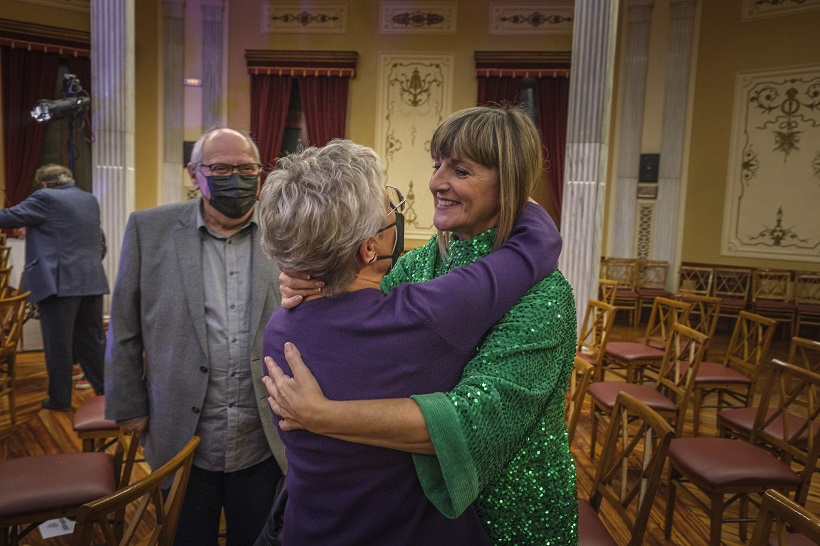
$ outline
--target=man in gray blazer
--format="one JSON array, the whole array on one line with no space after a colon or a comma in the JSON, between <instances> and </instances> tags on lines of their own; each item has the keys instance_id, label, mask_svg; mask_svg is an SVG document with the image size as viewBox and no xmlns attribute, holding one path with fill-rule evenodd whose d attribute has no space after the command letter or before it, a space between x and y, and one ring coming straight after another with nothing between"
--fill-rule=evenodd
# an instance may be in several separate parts
<instances>
[{"instance_id":1,"label":"man in gray blazer","mask_svg":"<svg viewBox=\"0 0 820 546\"><path fill-rule=\"evenodd\" d=\"M73 354L81 365L87 379L99 395L103 390L105 338L102 322L102 295L108 293L108 284L102 264L102 235L98 202L93 195L76 187L70 170L61 165L50 164L37 169L34 182L42 187L18 205L0 211L0 228L26 228L26 261L23 273L23 289L31 291L29 301L38 305L48 378L48 397L41 402L45 409L68 412L71 408Z\"/></svg>"},{"instance_id":2,"label":"man in gray blazer","mask_svg":"<svg viewBox=\"0 0 820 546\"><path fill-rule=\"evenodd\" d=\"M200 435L175 544L217 545L221 509L225 509L228 545L252 544L263 526L273 502L277 484L285 470L284 449L275 431L262 380L261 342L266 323L279 303L278 268L262 253L255 204L260 187L259 151L251 139L232 129L218 129L205 134L196 142L187 171L202 197L185 203L166 205L133 213L126 227L119 268L111 302L111 317L106 356L106 415L144 437L145 456L152 468L157 468L177 454L194 434Z\"/></svg>"}]
</instances>

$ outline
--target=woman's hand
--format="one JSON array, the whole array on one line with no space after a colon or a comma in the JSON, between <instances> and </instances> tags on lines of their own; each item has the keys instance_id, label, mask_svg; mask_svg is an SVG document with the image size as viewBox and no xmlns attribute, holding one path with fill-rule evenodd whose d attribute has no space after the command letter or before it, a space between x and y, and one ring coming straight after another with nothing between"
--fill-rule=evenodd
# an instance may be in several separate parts
<instances>
[{"instance_id":1,"label":"woman's hand","mask_svg":"<svg viewBox=\"0 0 820 546\"><path fill-rule=\"evenodd\" d=\"M282 418L279 423L281 430L286 431L304 429L314 432L319 432L312 428L311 416L319 414L323 405L328 402L315 378L304 363L298 350L292 343L286 343L284 347L285 356L293 374L293 377L286 375L271 357L264 357L269 376L263 377L269 396L268 401L272 411Z\"/></svg>"},{"instance_id":2,"label":"woman's hand","mask_svg":"<svg viewBox=\"0 0 820 546\"><path fill-rule=\"evenodd\" d=\"M294 273L288 274L281 272L279 276L280 286L280 292L282 296L281 305L284 308L289 310L294 308L308 296L319 295L324 284L320 281L311 280L309 275L304 273Z\"/></svg>"}]
</instances>

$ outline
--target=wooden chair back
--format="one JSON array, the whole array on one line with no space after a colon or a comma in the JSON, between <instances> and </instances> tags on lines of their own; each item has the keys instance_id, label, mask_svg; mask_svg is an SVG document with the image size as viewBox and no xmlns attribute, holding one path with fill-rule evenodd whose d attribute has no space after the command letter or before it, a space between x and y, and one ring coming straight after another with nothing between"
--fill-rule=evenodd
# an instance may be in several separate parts
<instances>
[{"instance_id":1,"label":"wooden chair back","mask_svg":"<svg viewBox=\"0 0 820 546\"><path fill-rule=\"evenodd\" d=\"M616 293L619 283L617 280L601 278L599 282L600 301L601 301L609 305L614 305L615 301Z\"/></svg>"},{"instance_id":2,"label":"wooden chair back","mask_svg":"<svg viewBox=\"0 0 820 546\"><path fill-rule=\"evenodd\" d=\"M670 424L657 413L629 394L622 392L618 396L609 423L599 464L596 471L590 498L590 503L597 512L602 502L605 498L631 534L629 545L634 546L641 545L650 513L658 487L671 440L675 435Z\"/></svg>"},{"instance_id":3,"label":"wooden chair back","mask_svg":"<svg viewBox=\"0 0 820 546\"><path fill-rule=\"evenodd\" d=\"M18 345L21 338L27 299L30 292L7 298L0 298L0 398L6 396L8 400L10 423L12 425L16 424L15 367Z\"/></svg>"},{"instance_id":4,"label":"wooden chair back","mask_svg":"<svg viewBox=\"0 0 820 546\"><path fill-rule=\"evenodd\" d=\"M683 301L660 297L656 297L654 301L652 309L646 330L644 340L647 344L654 343L664 347L672 332L672 325L676 323L688 324L690 314L692 307L690 303Z\"/></svg>"},{"instance_id":5,"label":"wooden chair back","mask_svg":"<svg viewBox=\"0 0 820 546\"><path fill-rule=\"evenodd\" d=\"M691 303L692 308L689 317L689 323L692 328L706 335L711 339L714 335L720 314L720 310L722 299L708 296L704 296L692 294L687 294L684 301Z\"/></svg>"},{"instance_id":6,"label":"wooden chair back","mask_svg":"<svg viewBox=\"0 0 820 546\"><path fill-rule=\"evenodd\" d=\"M660 368L657 379L657 387L660 393L676 403L678 415L675 421L677 437L682 435L686 412L694 387L695 378L706 350L710 337L678 322L672 325L672 332Z\"/></svg>"},{"instance_id":7,"label":"wooden chair back","mask_svg":"<svg viewBox=\"0 0 820 546\"><path fill-rule=\"evenodd\" d=\"M647 260L637 261L636 278L636 286L642 288L665 289L667 281L669 263L665 261Z\"/></svg>"},{"instance_id":8,"label":"wooden chair back","mask_svg":"<svg viewBox=\"0 0 820 546\"><path fill-rule=\"evenodd\" d=\"M803 304L820 305L820 273L804 272L798 272L795 276L795 302L798 304Z\"/></svg>"},{"instance_id":9,"label":"wooden chair back","mask_svg":"<svg viewBox=\"0 0 820 546\"><path fill-rule=\"evenodd\" d=\"M711 296L712 287L714 275L714 269L709 267L689 266L681 265L679 268L677 293L681 294L705 296Z\"/></svg>"},{"instance_id":10,"label":"wooden chair back","mask_svg":"<svg viewBox=\"0 0 820 546\"><path fill-rule=\"evenodd\" d=\"M788 358L788 362L812 371L816 373L820 373L820 342L794 336L791 340Z\"/></svg>"},{"instance_id":11,"label":"wooden chair back","mask_svg":"<svg viewBox=\"0 0 820 546\"><path fill-rule=\"evenodd\" d=\"M12 266L6 267L0 267L0 298L7 297L12 294L9 285Z\"/></svg>"},{"instance_id":12,"label":"wooden chair back","mask_svg":"<svg viewBox=\"0 0 820 546\"><path fill-rule=\"evenodd\" d=\"M780 456L784 461L801 466L800 474L801 484L795 494L796 503L805 504L820 449L820 374L779 360L774 359L764 365L768 375L767 387L762 393L750 439L752 444L761 444ZM795 421L794 416L800 417Z\"/></svg>"},{"instance_id":13,"label":"wooden chair back","mask_svg":"<svg viewBox=\"0 0 820 546\"><path fill-rule=\"evenodd\" d=\"M596 374L600 371L606 345L615 317L616 310L614 306L595 300L589 300L579 336L577 346L577 352L589 355L588 361L592 363L596 370Z\"/></svg>"},{"instance_id":14,"label":"wooden chair back","mask_svg":"<svg viewBox=\"0 0 820 546\"><path fill-rule=\"evenodd\" d=\"M799 533L816 544L820 544L820 518L774 489L768 489L764 495L759 510L756 524L748 546L767 546L773 543L775 537L777 546L787 546L791 543L789 539L790 533Z\"/></svg>"},{"instance_id":15,"label":"wooden chair back","mask_svg":"<svg viewBox=\"0 0 820 546\"><path fill-rule=\"evenodd\" d=\"M587 389L596 368L581 357L574 356L574 370L570 377L570 384L566 399L565 408L565 417L567 421L567 426L569 443L571 446L580 415Z\"/></svg>"},{"instance_id":16,"label":"wooden chair back","mask_svg":"<svg viewBox=\"0 0 820 546\"><path fill-rule=\"evenodd\" d=\"M636 287L637 263L635 259L615 258L607 258L604 262L605 279L614 280L618 282L618 290L634 291Z\"/></svg>"},{"instance_id":17,"label":"wooden chair back","mask_svg":"<svg viewBox=\"0 0 820 546\"><path fill-rule=\"evenodd\" d=\"M748 301L751 284L751 270L731 268L714 268L714 287L712 296L731 299L740 299Z\"/></svg>"},{"instance_id":18,"label":"wooden chair back","mask_svg":"<svg viewBox=\"0 0 820 546\"><path fill-rule=\"evenodd\" d=\"M0 245L0 268L5 268L9 267L8 263L11 252L11 247L5 246L5 242Z\"/></svg>"},{"instance_id":19,"label":"wooden chair back","mask_svg":"<svg viewBox=\"0 0 820 546\"><path fill-rule=\"evenodd\" d=\"M763 269L755 269L753 273L753 279L752 302L758 302L764 300L783 302L789 302L792 298L791 271Z\"/></svg>"},{"instance_id":20,"label":"wooden chair back","mask_svg":"<svg viewBox=\"0 0 820 546\"><path fill-rule=\"evenodd\" d=\"M751 403L758 383L761 378L762 365L766 360L771 343L776 329L777 321L766 317L745 311L740 311L724 358L724 365L743 374L751 379L749 395L745 400L747 406Z\"/></svg>"},{"instance_id":21,"label":"wooden chair back","mask_svg":"<svg viewBox=\"0 0 820 546\"><path fill-rule=\"evenodd\" d=\"M180 452L166 464L139 480L122 488L110 495L83 505L77 510L75 530L72 536L72 546L88 546L92 544L94 526L101 528L106 544L123 546L132 543L139 524L146 518L151 524L153 530L151 536L139 544L169 546L173 544L190 473L194 452L199 442L199 437L194 436ZM136 503L135 511L126 527L123 520L126 506ZM161 485L171 477L173 482L167 497L163 499ZM118 527L124 528L124 532L118 532ZM156 520L152 521L155 513Z\"/></svg>"}]
</instances>

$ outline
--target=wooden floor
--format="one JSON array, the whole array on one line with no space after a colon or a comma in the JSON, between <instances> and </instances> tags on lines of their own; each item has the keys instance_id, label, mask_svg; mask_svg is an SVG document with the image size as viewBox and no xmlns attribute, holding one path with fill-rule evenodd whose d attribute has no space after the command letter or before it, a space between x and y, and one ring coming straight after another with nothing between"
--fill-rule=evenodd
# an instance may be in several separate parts
<instances>
[{"instance_id":1,"label":"wooden floor","mask_svg":"<svg viewBox=\"0 0 820 546\"><path fill-rule=\"evenodd\" d=\"M20 353L18 360L17 406L19 423L11 427L5 401L0 401L0 461L28 455L80 451L82 445L70 427L72 414L41 410L40 401L45 396L47 380L42 352ZM688 499L679 496L671 541L664 541L662 530L666 491L663 484L655 502L644 545L705 545L709 525L702 513L693 509ZM589 458L590 420L588 407L583 412L572 448L576 458L579 496L587 498L591 486L594 467ZM722 359L728 340L727 332L719 331L710 349L710 360ZM66 536L44 541L36 530L22 544L59 546L70 543ZM627 326L616 324L612 339L633 339L642 333ZM769 356L773 358L786 358L788 351L788 340L775 339ZM707 410L702 421L702 434L715 435L714 410ZM724 543L731 546L742 544L737 537L736 525L724 525ZM820 513L820 488L814 485L807 507L815 513ZM74 390L73 408L93 395L91 390ZM627 541L624 530L612 525L613 519L606 519L621 544ZM135 470L135 478L144 475L148 470L144 463Z\"/></svg>"}]
</instances>

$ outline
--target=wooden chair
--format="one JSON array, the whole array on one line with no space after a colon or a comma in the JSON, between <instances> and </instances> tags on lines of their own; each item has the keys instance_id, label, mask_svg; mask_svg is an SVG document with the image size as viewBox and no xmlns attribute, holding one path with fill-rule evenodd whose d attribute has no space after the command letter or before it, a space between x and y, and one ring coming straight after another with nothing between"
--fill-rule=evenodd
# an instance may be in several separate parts
<instances>
[{"instance_id":1,"label":"wooden chair","mask_svg":"<svg viewBox=\"0 0 820 546\"><path fill-rule=\"evenodd\" d=\"M773 489L768 489L764 495L759 510L755 527L750 541L749 546L798 546L804 544L820 544L820 518L795 502Z\"/></svg>"},{"instance_id":2,"label":"wooden chair","mask_svg":"<svg viewBox=\"0 0 820 546\"><path fill-rule=\"evenodd\" d=\"M766 360L776 325L774 320L741 310L731 337L722 363L704 360L696 377L693 395L693 432L696 437L699 432L700 412L704 408L750 407L759 376L760 364ZM711 393L716 393L717 399L714 405L704 405L703 401ZM751 423L754 416L749 414ZM753 410L746 413L753 414Z\"/></svg>"},{"instance_id":3,"label":"wooden chair","mask_svg":"<svg viewBox=\"0 0 820 546\"><path fill-rule=\"evenodd\" d=\"M626 381L631 383L643 378L643 371L646 367L660 362L663 358L668 339L671 333L673 323L687 323L691 305L681 301L664 298L656 298L644 336L634 341L618 342L608 342L604 351L603 364L605 370L619 374L619 370L623 370L622 376Z\"/></svg>"},{"instance_id":4,"label":"wooden chair","mask_svg":"<svg viewBox=\"0 0 820 546\"><path fill-rule=\"evenodd\" d=\"M762 382L768 379L760 371L764 368L759 365L765 361L765 354L760 354L754 358L759 360L758 365L752 372L752 384L750 388L751 395L747 400L746 407L726 409L718 412L717 417L717 426L720 438L736 437L749 440L752 431L757 413L757 407L752 407L752 398L758 387ZM787 362L820 374L820 342L794 337L791 341ZM769 334L761 331L753 335L759 336L766 335L773 337L776 322L771 319L764 319L769 322L765 328ZM800 416L787 415L786 418L792 422L792 426L799 426ZM749 373L748 368L745 373Z\"/></svg>"},{"instance_id":5,"label":"wooden chair","mask_svg":"<svg viewBox=\"0 0 820 546\"><path fill-rule=\"evenodd\" d=\"M712 296L712 288L714 273L714 269L710 267L680 265L678 273L678 280L677 295L685 295Z\"/></svg>"},{"instance_id":6,"label":"wooden chair","mask_svg":"<svg viewBox=\"0 0 820 546\"><path fill-rule=\"evenodd\" d=\"M820 326L820 273L807 273L797 272L795 278L795 299L796 309L795 336L801 336L801 327L805 325L816 326Z\"/></svg>"},{"instance_id":7,"label":"wooden chair","mask_svg":"<svg viewBox=\"0 0 820 546\"><path fill-rule=\"evenodd\" d=\"M689 316L689 325L694 329L706 335L711 339L714 335L720 314L720 310L722 302L721 298L688 294L683 297L678 298L691 305L691 310Z\"/></svg>"},{"instance_id":8,"label":"wooden chair","mask_svg":"<svg viewBox=\"0 0 820 546\"><path fill-rule=\"evenodd\" d=\"M774 319L783 324L788 331L789 338L793 335L796 312L796 307L792 299L791 272L782 270L756 269L753 273L752 305L755 313Z\"/></svg>"},{"instance_id":9,"label":"wooden chair","mask_svg":"<svg viewBox=\"0 0 820 546\"><path fill-rule=\"evenodd\" d=\"M624 392L636 398L674 424L677 436L682 434L688 402L694 386L694 381L709 339L705 335L679 323L675 323L662 361L656 385L604 381L590 384L589 391L592 403L592 422L590 446L590 458L594 459L595 445L599 420L606 420L614 408L618 394Z\"/></svg>"},{"instance_id":10,"label":"wooden chair","mask_svg":"<svg viewBox=\"0 0 820 546\"><path fill-rule=\"evenodd\" d=\"M602 500L607 500L631 535L628 546L641 545L662 473L669 446L674 434L671 426L659 415L644 404L624 392L617 397L609 423L600 462L596 470L590 500L578 499L578 512L579 545L617 544L602 522L598 515Z\"/></svg>"},{"instance_id":11,"label":"wooden chair","mask_svg":"<svg viewBox=\"0 0 820 546\"><path fill-rule=\"evenodd\" d=\"M118 436L120 428L115 421L105 419L105 395L98 395L88 399L79 406L74 414L72 422L73 429L82 441L83 451L88 452L105 450Z\"/></svg>"},{"instance_id":12,"label":"wooden chair","mask_svg":"<svg viewBox=\"0 0 820 546\"><path fill-rule=\"evenodd\" d=\"M642 314L644 309L653 307L655 297L671 298L673 294L666 289L667 279L669 264L665 261L659 261L647 260L637 262L636 290L639 296L639 318Z\"/></svg>"},{"instance_id":13,"label":"wooden chair","mask_svg":"<svg viewBox=\"0 0 820 546\"><path fill-rule=\"evenodd\" d=\"M83 504L111 495L129 482L139 442L122 433L115 454L100 452L66 453L30 456L10 460L0 463L0 544L14 544L44 521L60 517L74 517ZM19 532L19 527L24 525L24 529Z\"/></svg>"},{"instance_id":14,"label":"wooden chair","mask_svg":"<svg viewBox=\"0 0 820 546\"><path fill-rule=\"evenodd\" d=\"M577 345L576 356L590 363L594 368L594 380L603 380L603 357L615 316L615 307L596 300L589 300Z\"/></svg>"},{"instance_id":15,"label":"wooden chair","mask_svg":"<svg viewBox=\"0 0 820 546\"><path fill-rule=\"evenodd\" d=\"M16 422L15 368L18 346L22 331L27 298L30 292L7 298L0 298L0 397L6 396L8 400L10 424L15 426Z\"/></svg>"},{"instance_id":16,"label":"wooden chair","mask_svg":"<svg viewBox=\"0 0 820 546\"><path fill-rule=\"evenodd\" d=\"M565 414L567 422L568 437L568 441L571 446L580 415L587 389L594 373L594 366L578 356L574 356L574 370L570 377L570 384L566 399L565 408Z\"/></svg>"},{"instance_id":17,"label":"wooden chair","mask_svg":"<svg viewBox=\"0 0 820 546\"><path fill-rule=\"evenodd\" d=\"M10 276L12 269L12 265L7 267L0 267L0 298L4 298L10 296L12 292L9 285L10 281Z\"/></svg>"},{"instance_id":18,"label":"wooden chair","mask_svg":"<svg viewBox=\"0 0 820 546\"><path fill-rule=\"evenodd\" d=\"M637 263L634 259L608 258L604 261L604 270L606 279L618 281L618 286L616 290L615 297L613 305L619 310L623 309L628 312L630 326L636 326L639 313L639 297L636 286Z\"/></svg>"},{"instance_id":19,"label":"wooden chair","mask_svg":"<svg viewBox=\"0 0 820 546\"><path fill-rule=\"evenodd\" d=\"M11 247L7 246L3 243L4 244L0 244L0 268L5 268L9 267L8 264L9 258L11 254Z\"/></svg>"},{"instance_id":20,"label":"wooden chair","mask_svg":"<svg viewBox=\"0 0 820 546\"><path fill-rule=\"evenodd\" d=\"M599 281L599 300L609 305L614 305L615 301L616 293L619 283L615 280L601 278Z\"/></svg>"},{"instance_id":21,"label":"wooden chair","mask_svg":"<svg viewBox=\"0 0 820 546\"><path fill-rule=\"evenodd\" d=\"M820 434L816 433L820 411L820 375L790 364L774 360L765 365L771 377L763 391L750 440L700 437L673 439L669 451L668 496L665 529L666 539L670 537L677 490L685 491L695 504L710 515L710 546L718 546L721 541L722 525L724 521L738 522L741 541L746 541L747 523L755 520L748 517L748 504L770 488L795 492L795 501L801 504L806 502L820 447ZM727 519L724 511L738 500L738 517ZM789 414L801 415L802 419L799 426L793 428L787 418ZM698 489L701 494L693 494L689 487ZM700 500L704 496L708 499L707 504Z\"/></svg>"},{"instance_id":22,"label":"wooden chair","mask_svg":"<svg viewBox=\"0 0 820 546\"><path fill-rule=\"evenodd\" d=\"M714 270L714 284L712 296L722 298L720 317L727 317L733 320L736 318L740 311L748 309L751 287L751 270L747 269L717 267Z\"/></svg>"},{"instance_id":23,"label":"wooden chair","mask_svg":"<svg viewBox=\"0 0 820 546\"><path fill-rule=\"evenodd\" d=\"M100 528L107 544L116 544L123 545L131 544L140 522L146 520L152 527L152 533L146 541L141 541L139 545L158 546L169 546L173 544L190 473L194 452L199 443L199 437L194 436L180 452L166 464L139 480L105 497L82 505L76 512L76 524L72 538L71 546L90 546L92 542L93 530L95 526ZM125 508L139 501L135 511L123 533ZM160 487L167 479L172 479L171 486L167 496L164 500Z\"/></svg>"}]
</instances>

